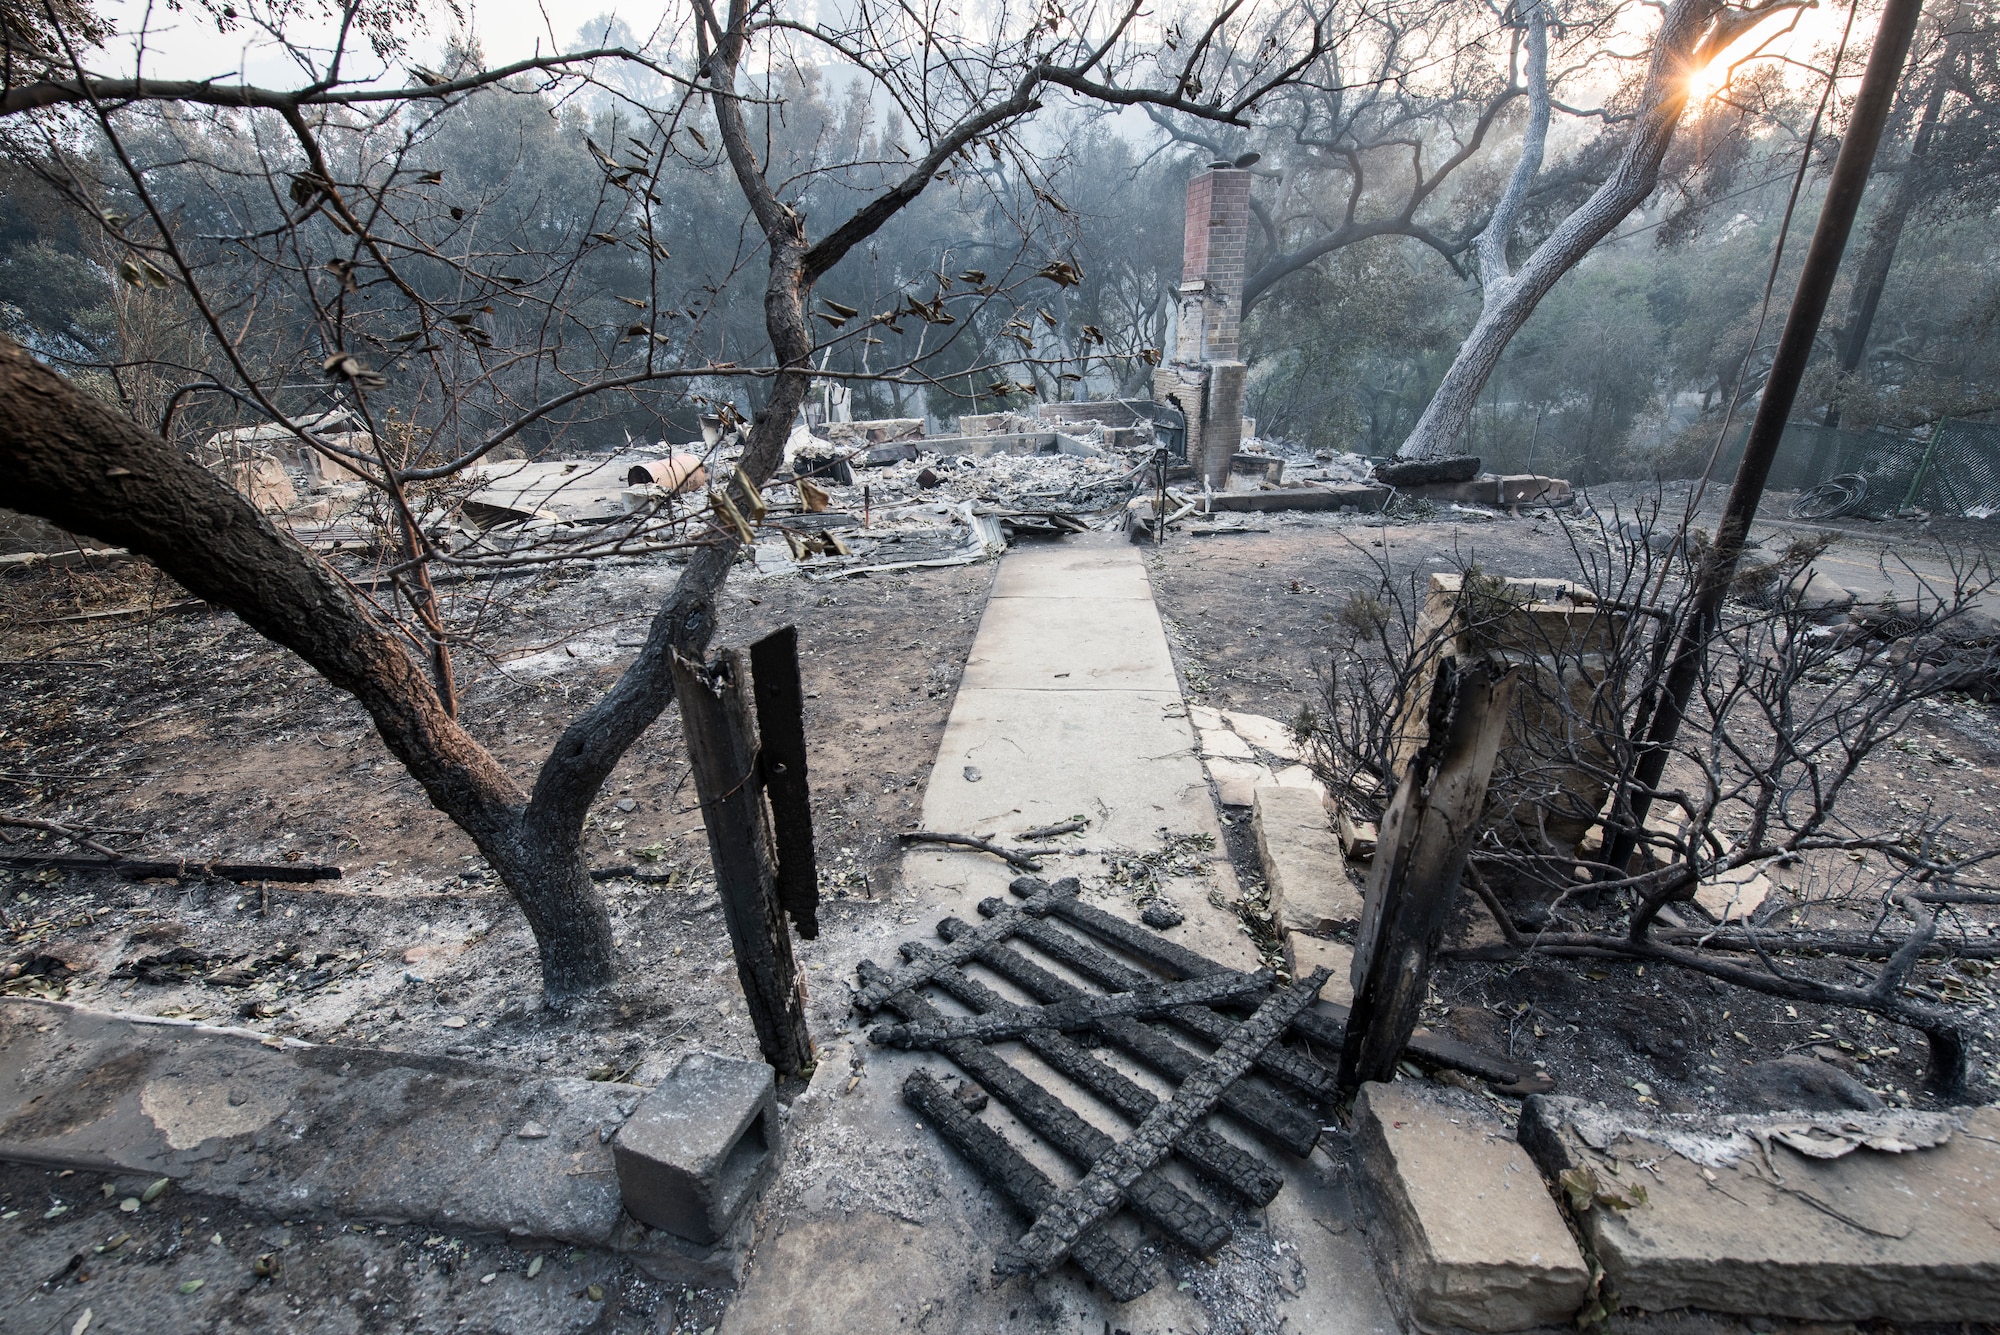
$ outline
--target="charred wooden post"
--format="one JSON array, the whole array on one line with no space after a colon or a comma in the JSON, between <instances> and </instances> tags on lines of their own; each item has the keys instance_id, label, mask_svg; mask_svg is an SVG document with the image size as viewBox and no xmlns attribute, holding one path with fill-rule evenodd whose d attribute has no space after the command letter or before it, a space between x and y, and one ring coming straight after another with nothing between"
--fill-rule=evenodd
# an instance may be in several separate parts
<instances>
[{"instance_id":1,"label":"charred wooden post","mask_svg":"<svg viewBox=\"0 0 2000 1335\"><path fill-rule=\"evenodd\" d=\"M802 939L813 940L817 937L818 882L811 813L803 712L804 696L798 661L796 629L789 625L753 644L750 651L758 729L760 738L759 768L769 805L776 855L776 882L779 901Z\"/></svg>"},{"instance_id":2,"label":"charred wooden post","mask_svg":"<svg viewBox=\"0 0 2000 1335\"><path fill-rule=\"evenodd\" d=\"M706 666L675 656L673 671L690 762L708 839L724 916L734 949L738 973L763 1055L782 1076L799 1075L812 1061L812 1046L805 1019L803 989L791 948L778 891L774 858L759 781L758 744L745 699L749 675L743 653L731 649Z\"/></svg>"},{"instance_id":3,"label":"charred wooden post","mask_svg":"<svg viewBox=\"0 0 2000 1335\"><path fill-rule=\"evenodd\" d=\"M1431 686L1429 740L1407 766L1383 820L1356 945L1353 976L1355 992L1343 1044L1339 1084L1345 1094L1367 1081L1389 1080L1415 1030L1441 932L1485 808L1489 780L1511 710L1516 675L1483 662L1446 659Z\"/></svg>"}]
</instances>

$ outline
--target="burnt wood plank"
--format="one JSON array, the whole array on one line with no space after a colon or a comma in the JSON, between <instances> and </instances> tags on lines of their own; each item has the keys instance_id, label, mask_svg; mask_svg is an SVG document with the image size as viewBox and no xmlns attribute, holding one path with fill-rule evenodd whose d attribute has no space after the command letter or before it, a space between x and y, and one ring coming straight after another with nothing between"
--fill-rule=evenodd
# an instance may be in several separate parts
<instances>
[{"instance_id":1,"label":"burnt wood plank","mask_svg":"<svg viewBox=\"0 0 2000 1335\"><path fill-rule=\"evenodd\" d=\"M903 1099L1031 1220L1057 1198L1056 1186L991 1127L977 1119L925 1071L912 1072L903 1085ZM1158 1272L1108 1236L1101 1227L1082 1233L1069 1255L1114 1301L1127 1302L1151 1290L1158 1282Z\"/></svg>"},{"instance_id":2,"label":"burnt wood plank","mask_svg":"<svg viewBox=\"0 0 2000 1335\"><path fill-rule=\"evenodd\" d=\"M873 1043L904 1048L931 1048L956 1039L988 1043L1017 1038L1033 1028L1066 1031L1095 1028L1104 1019L1155 1015L1189 1006L1225 1001L1260 1002L1275 984L1275 975L1268 970L1235 978L1221 976L1170 983L1139 979L1127 990L1107 994L1080 996L1038 1007L1018 1007L972 1016L946 1016L933 1021L879 1026L869 1034Z\"/></svg>"},{"instance_id":3,"label":"burnt wood plank","mask_svg":"<svg viewBox=\"0 0 2000 1335\"><path fill-rule=\"evenodd\" d=\"M776 883L779 900L801 938L811 941L817 937L818 878L813 832L804 723L804 696L798 660L796 628L787 626L752 644L750 651L754 697L760 742L759 767L770 809L772 834L777 854Z\"/></svg>"},{"instance_id":4,"label":"burnt wood plank","mask_svg":"<svg viewBox=\"0 0 2000 1335\"><path fill-rule=\"evenodd\" d=\"M1150 931L1076 899L1075 883L1067 878L1053 886L1031 877L1020 877L1009 887L1015 895L1031 901L1027 911L1049 913L1175 978L1197 977L1226 968ZM1448 1040L1420 1028L1410 1037L1409 1052L1429 1064L1459 1070L1502 1085L1517 1093L1546 1092L1555 1086L1546 1073L1493 1052ZM1292 1032L1337 1053L1342 1048L1349 1010L1335 1002L1322 1001L1293 1020Z\"/></svg>"}]
</instances>

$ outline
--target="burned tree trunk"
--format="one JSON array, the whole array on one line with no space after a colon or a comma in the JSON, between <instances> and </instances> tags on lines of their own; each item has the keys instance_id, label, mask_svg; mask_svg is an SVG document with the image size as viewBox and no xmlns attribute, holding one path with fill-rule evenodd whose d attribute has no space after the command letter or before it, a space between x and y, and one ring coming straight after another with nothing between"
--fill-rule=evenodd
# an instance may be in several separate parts
<instances>
[{"instance_id":1,"label":"burned tree trunk","mask_svg":"<svg viewBox=\"0 0 2000 1335\"><path fill-rule=\"evenodd\" d=\"M1408 766L1382 824L1353 963L1355 991L1344 1040L1338 1086L1349 1093L1365 1081L1390 1080L1415 1028L1428 989L1432 958L1485 808L1488 783L1511 710L1515 679L1482 663L1465 672L1455 660L1445 660L1432 687L1430 741Z\"/></svg>"},{"instance_id":2,"label":"burned tree trunk","mask_svg":"<svg viewBox=\"0 0 2000 1335\"><path fill-rule=\"evenodd\" d=\"M784 1076L799 1075L812 1061L812 1045L805 1021L801 985L778 895L775 860L765 817L757 741L746 703L749 673L742 653L728 650L707 666L677 658L674 671L688 753L738 974L763 1056Z\"/></svg>"},{"instance_id":3,"label":"burned tree trunk","mask_svg":"<svg viewBox=\"0 0 2000 1335\"><path fill-rule=\"evenodd\" d=\"M452 717L428 676L388 628L367 617L332 575L281 534L237 493L153 434L79 391L13 343L0 337L0 460L11 505L150 557L192 593L238 614L253 630L294 652L365 707L389 750L421 784L432 802L471 836L514 893L536 934L547 992L559 998L601 986L612 977L613 957L609 918L587 875L578 839L552 843L529 837L527 795Z\"/></svg>"}]
</instances>

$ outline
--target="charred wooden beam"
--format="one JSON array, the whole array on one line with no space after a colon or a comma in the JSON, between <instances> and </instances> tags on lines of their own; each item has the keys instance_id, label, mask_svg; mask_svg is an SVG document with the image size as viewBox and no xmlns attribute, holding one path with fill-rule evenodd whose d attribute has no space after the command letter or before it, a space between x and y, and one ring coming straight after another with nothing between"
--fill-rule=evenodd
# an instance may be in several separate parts
<instances>
[{"instance_id":1,"label":"charred wooden beam","mask_svg":"<svg viewBox=\"0 0 2000 1335\"><path fill-rule=\"evenodd\" d=\"M925 1071L910 1073L903 1086L903 1100L1031 1220L1055 1201L1059 1191L1052 1182L992 1128L975 1117ZM1157 1285L1157 1271L1109 1237L1103 1228L1083 1232L1070 1251L1070 1258L1116 1302L1132 1301Z\"/></svg>"},{"instance_id":2,"label":"charred wooden beam","mask_svg":"<svg viewBox=\"0 0 2000 1335\"><path fill-rule=\"evenodd\" d=\"M942 1017L934 1021L880 1026L870 1033L871 1042L902 1048L934 1048L955 1039L990 1043L1021 1036L1035 1029L1066 1031L1094 1029L1106 1019L1155 1015L1188 1006L1225 1001L1260 1002L1276 982L1275 975L1265 970L1239 977L1216 977L1172 983L1138 982L1127 991L1079 997L1037 1007L1018 1007L974 1016Z\"/></svg>"},{"instance_id":3,"label":"charred wooden beam","mask_svg":"<svg viewBox=\"0 0 2000 1335\"><path fill-rule=\"evenodd\" d=\"M804 695L798 659L796 628L787 626L754 643L749 650L760 744L759 767L769 805L777 865L776 882L779 901L802 939L816 940L819 895L804 728Z\"/></svg>"},{"instance_id":4,"label":"charred wooden beam","mask_svg":"<svg viewBox=\"0 0 2000 1335\"><path fill-rule=\"evenodd\" d=\"M802 987L777 890L772 852L757 780L757 743L745 699L749 675L743 654L732 649L707 666L676 656L672 669L683 718L685 740L717 879L718 894L734 950L738 975L763 1055L782 1076L797 1076L811 1063L813 1050L805 1018Z\"/></svg>"},{"instance_id":5,"label":"charred wooden beam","mask_svg":"<svg viewBox=\"0 0 2000 1335\"><path fill-rule=\"evenodd\" d=\"M1151 979L1093 945L1064 933L1047 923L1030 920L1017 931L1017 937L1106 988L1125 989L1151 983ZM1258 1068L1321 1102L1333 1098L1337 1088L1336 1072L1308 1056L1276 1046L1259 1056ZM1168 1012L1166 1018L1186 1032L1212 1043L1221 1044L1239 1021L1199 1005L1185 1005ZM1202 976L1201 981L1253 977L1230 970L1220 970ZM997 909L1001 902L993 898L980 906L984 914L990 905Z\"/></svg>"},{"instance_id":6,"label":"charred wooden beam","mask_svg":"<svg viewBox=\"0 0 2000 1335\"><path fill-rule=\"evenodd\" d=\"M48 870L109 875L129 879L210 877L238 882L267 881L302 883L342 878L341 867L300 863L242 863L206 862L196 859L155 860L53 855L13 855L0 858L0 869L33 871Z\"/></svg>"},{"instance_id":7,"label":"charred wooden beam","mask_svg":"<svg viewBox=\"0 0 2000 1335\"><path fill-rule=\"evenodd\" d=\"M1510 715L1516 677L1512 671L1446 658L1439 668L1430 699L1431 736L1408 766L1382 822L1354 957L1355 996L1343 1042L1340 1076L1343 1091L1356 1090L1363 1082L1391 1080L1416 1028L1447 911L1458 894L1466 860L1484 814L1489 780Z\"/></svg>"},{"instance_id":8,"label":"charred wooden beam","mask_svg":"<svg viewBox=\"0 0 2000 1335\"><path fill-rule=\"evenodd\" d=\"M1324 967L1272 995L1166 1102L1161 1104L1116 1148L1095 1160L1085 1177L1042 1211L1026 1234L996 1258L996 1273L1043 1273L1067 1255L1084 1233L1102 1223L1131 1197L1134 1186L1152 1174L1183 1134L1210 1113L1224 1093L1248 1072L1258 1052L1278 1040L1294 1016L1310 1004L1331 974Z\"/></svg>"},{"instance_id":9,"label":"charred wooden beam","mask_svg":"<svg viewBox=\"0 0 2000 1335\"><path fill-rule=\"evenodd\" d=\"M1204 976L1227 968L1153 932L1077 899L1076 881L1068 877L1052 885L1031 877L1019 877L1009 886L1014 894L1032 902L1019 908L1057 918L1175 978ZM1412 1035L1408 1050L1422 1061L1489 1080L1509 1091L1523 1094L1550 1091L1554 1084L1546 1074L1500 1055L1419 1030ZM1324 999L1293 1021L1292 1033L1337 1053L1342 1048L1349 1008Z\"/></svg>"},{"instance_id":10,"label":"charred wooden beam","mask_svg":"<svg viewBox=\"0 0 2000 1335\"><path fill-rule=\"evenodd\" d=\"M929 980L932 971L939 967L961 964L974 956L987 944L1003 942L1016 930L1024 912L1032 912L1033 900L1029 905L992 916L986 924L923 960L908 961L891 970L881 970L878 978L872 982L865 975L853 998L853 1006L864 1011L879 1008L891 993L920 985Z\"/></svg>"}]
</instances>

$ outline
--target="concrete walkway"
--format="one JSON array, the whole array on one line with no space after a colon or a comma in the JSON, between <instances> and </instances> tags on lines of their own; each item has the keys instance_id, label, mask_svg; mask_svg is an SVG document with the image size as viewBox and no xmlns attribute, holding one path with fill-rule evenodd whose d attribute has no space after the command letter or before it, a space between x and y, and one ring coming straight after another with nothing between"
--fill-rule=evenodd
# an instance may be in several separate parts
<instances>
[{"instance_id":1,"label":"concrete walkway","mask_svg":"<svg viewBox=\"0 0 2000 1335\"><path fill-rule=\"evenodd\" d=\"M1176 880L1166 892L1189 921L1177 931L1189 946L1239 967L1256 968L1257 957L1233 916L1207 903L1211 888L1232 899L1238 890L1162 626L1139 550L1117 534L1089 534L1005 556L968 660L923 801L922 828L938 832L996 834L1011 847L1023 831L1080 817L1089 821L1087 830L1052 845L1070 851L1048 860L1048 876L1102 874L1105 849L1137 854L1158 850L1166 836L1206 836L1208 876ZM979 899L1001 894L1017 873L989 854L922 846L904 858L905 889L930 911L972 918Z\"/></svg>"},{"instance_id":2,"label":"concrete walkway","mask_svg":"<svg viewBox=\"0 0 2000 1335\"><path fill-rule=\"evenodd\" d=\"M995 1281L993 1253L1026 1225L900 1102L902 1080L917 1067L957 1074L941 1057L874 1047L853 1030L825 1044L811 1089L792 1105L786 1163L766 1205L756 1257L723 1325L724 1334L879 1331L1196 1332L1285 1328L1334 1335L1389 1335L1397 1329L1353 1220L1341 1169L1320 1149L1308 1160L1283 1162L1288 1183L1268 1210L1246 1212L1217 1266L1198 1266L1128 1305L1108 1302L1067 1265L1039 1280ZM1257 958L1233 914L1208 902L1211 889L1230 899L1238 891L1140 552L1118 535L1086 534L1004 557L940 746L922 810L925 829L991 835L1014 847L1022 830L1084 816L1089 829L1060 841L1075 851L1048 860L1046 876L1079 875L1092 902L1136 919L1128 890L1103 884L1106 851L1152 852L1166 835L1209 835L1208 875L1183 877L1166 888L1187 921L1171 933L1193 949L1244 968ZM820 976L852 978L859 957L894 964L899 940L928 940L944 915L975 921L980 898L1002 896L1016 872L987 854L922 847L908 853L899 912ZM1074 1178L997 1107L986 1116L1062 1182ZM1080 1113L1120 1138L1130 1126L1082 1098L1070 1100ZM1007 1057L1054 1089L1063 1083L1022 1050ZM1275 1315L1238 1325L1243 1316L1275 1300Z\"/></svg>"}]
</instances>

